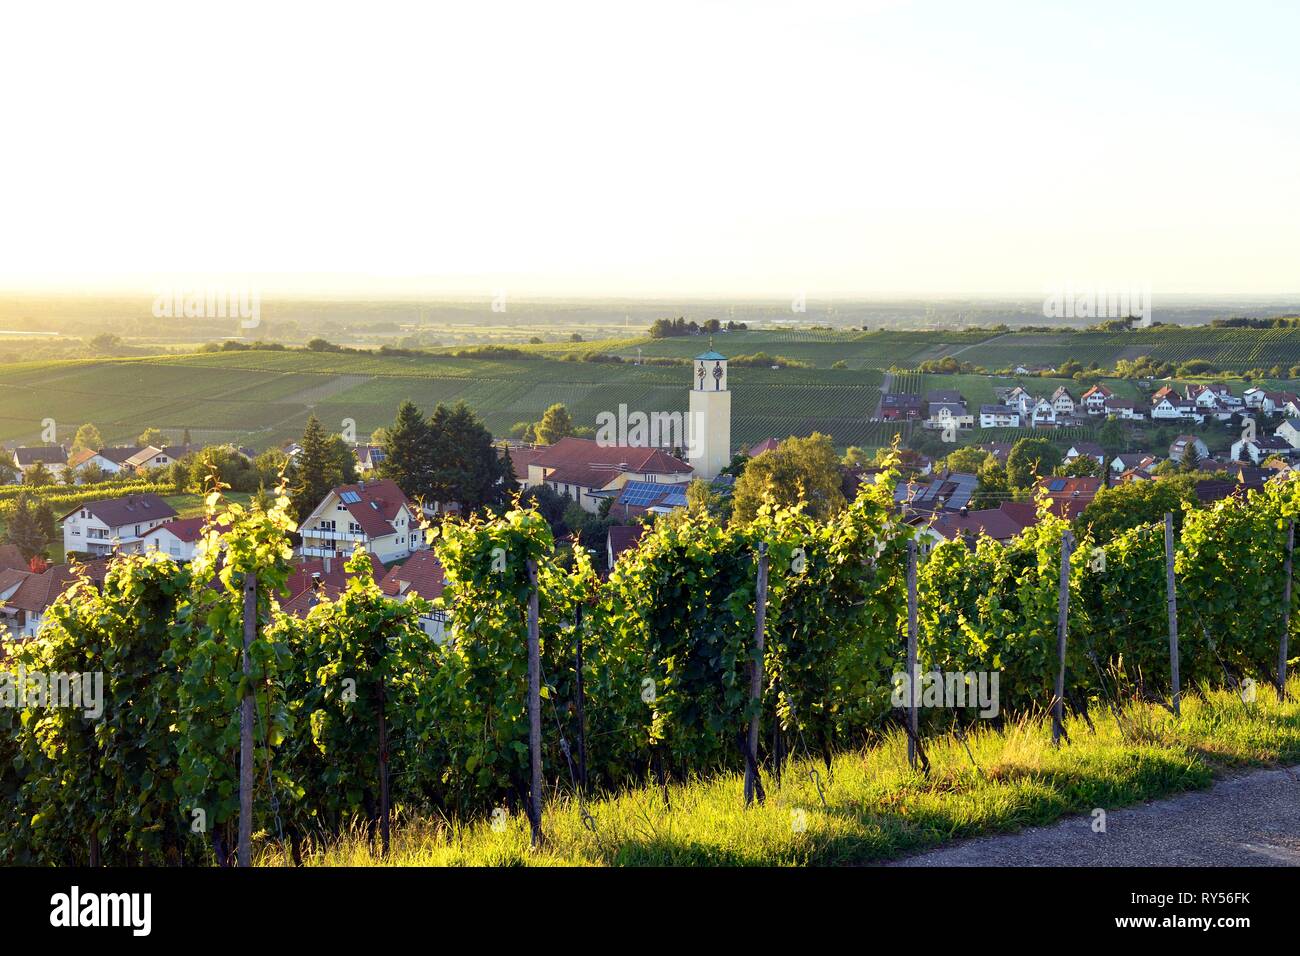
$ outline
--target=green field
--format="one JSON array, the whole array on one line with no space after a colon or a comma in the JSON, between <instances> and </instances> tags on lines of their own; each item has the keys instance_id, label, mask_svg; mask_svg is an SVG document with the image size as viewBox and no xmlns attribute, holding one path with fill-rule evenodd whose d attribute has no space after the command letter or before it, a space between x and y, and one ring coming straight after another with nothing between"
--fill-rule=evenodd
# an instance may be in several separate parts
<instances>
[{"instance_id":1,"label":"green field","mask_svg":"<svg viewBox=\"0 0 1300 956\"><path fill-rule=\"evenodd\" d=\"M599 412L685 410L690 378L686 366L635 365L636 357L687 358L708 347L708 337L698 335L662 339L636 338L526 346L521 359L459 357L442 351L409 356L323 352L258 350L93 360L31 362L0 366L0 441L37 444L46 420L53 419L63 442L85 421L96 423L109 443L131 443L148 426L160 427L176 442L187 428L195 442L236 442L261 449L297 437L313 411L330 430L354 421L359 439L392 420L398 404L407 397L427 408L439 402L467 401L495 434L505 435L516 422L537 420L551 403L565 403L579 426L594 426ZM1114 333L991 333L983 331L895 331L859 332L777 329L716 333L713 344L727 355L766 353L808 362L811 368L732 368L733 441L737 446L816 431L830 434L838 446L878 447L891 441L896 428L866 421L875 413L884 368L914 366L921 360L949 355L991 368L1072 358L1109 364L1116 358L1148 354L1175 360L1199 357L1240 368L1300 361L1300 330L1158 328ZM994 388L1019 382L1044 395L1069 380L896 372L895 391L958 388L974 408L995 400ZM1142 393L1136 381L1107 381L1118 394L1134 398ZM574 361L589 352L623 356L623 363ZM842 360L848 369L830 367Z\"/></svg>"},{"instance_id":2,"label":"green field","mask_svg":"<svg viewBox=\"0 0 1300 956\"><path fill-rule=\"evenodd\" d=\"M597 414L627 404L629 411L673 411L687 408L689 368L576 362L539 358L505 361L435 355L412 357L299 352L248 351L85 362L33 363L0 368L0 440L37 443L44 419L55 419L60 439L67 441L82 422L94 421L108 442L130 442L147 426L157 426L177 441L186 428L196 442L234 441L261 449L298 436L313 411L328 428L341 429L344 419L354 420L359 437L392 421L398 404L407 397L425 407L463 399L477 411L494 433L505 434L515 422L537 420L551 403L565 402L578 425L595 426ZM737 445L818 430L832 435L839 445L866 444L882 429L868 420L877 405L881 373L875 370L733 368L733 440Z\"/></svg>"}]
</instances>

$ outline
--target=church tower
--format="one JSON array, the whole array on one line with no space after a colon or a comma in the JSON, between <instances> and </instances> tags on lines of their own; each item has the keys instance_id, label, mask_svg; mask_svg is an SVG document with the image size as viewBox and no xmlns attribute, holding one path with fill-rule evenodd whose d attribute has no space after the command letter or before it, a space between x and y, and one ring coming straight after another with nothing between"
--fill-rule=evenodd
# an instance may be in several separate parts
<instances>
[{"instance_id":1,"label":"church tower","mask_svg":"<svg viewBox=\"0 0 1300 956\"><path fill-rule=\"evenodd\" d=\"M693 379L689 402L689 438L688 461L694 468L696 478L711 480L730 464L732 455L730 435L731 397L727 381L727 359L711 349L693 359Z\"/></svg>"}]
</instances>

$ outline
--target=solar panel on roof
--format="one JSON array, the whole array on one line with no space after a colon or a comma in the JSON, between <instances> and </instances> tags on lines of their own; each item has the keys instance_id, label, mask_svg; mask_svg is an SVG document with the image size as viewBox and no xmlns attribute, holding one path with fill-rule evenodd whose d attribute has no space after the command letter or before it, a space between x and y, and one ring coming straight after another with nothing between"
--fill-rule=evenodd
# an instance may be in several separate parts
<instances>
[{"instance_id":1,"label":"solar panel on roof","mask_svg":"<svg viewBox=\"0 0 1300 956\"><path fill-rule=\"evenodd\" d=\"M359 503L361 499L358 493L353 491L345 491L340 496L342 501L347 504L352 504Z\"/></svg>"},{"instance_id":2,"label":"solar panel on roof","mask_svg":"<svg viewBox=\"0 0 1300 956\"><path fill-rule=\"evenodd\" d=\"M1055 479L1049 485L1049 491L1056 492L1062 491L1066 488L1067 482L1063 479Z\"/></svg>"}]
</instances>

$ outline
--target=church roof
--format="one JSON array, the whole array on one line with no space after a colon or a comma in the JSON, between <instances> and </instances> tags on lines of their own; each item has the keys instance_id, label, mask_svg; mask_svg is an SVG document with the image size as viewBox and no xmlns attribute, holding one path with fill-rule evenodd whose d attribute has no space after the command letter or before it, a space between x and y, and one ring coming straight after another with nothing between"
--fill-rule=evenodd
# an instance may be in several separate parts
<instances>
[{"instance_id":1,"label":"church roof","mask_svg":"<svg viewBox=\"0 0 1300 956\"><path fill-rule=\"evenodd\" d=\"M725 361L727 358L714 350L711 350L695 357L695 361Z\"/></svg>"}]
</instances>

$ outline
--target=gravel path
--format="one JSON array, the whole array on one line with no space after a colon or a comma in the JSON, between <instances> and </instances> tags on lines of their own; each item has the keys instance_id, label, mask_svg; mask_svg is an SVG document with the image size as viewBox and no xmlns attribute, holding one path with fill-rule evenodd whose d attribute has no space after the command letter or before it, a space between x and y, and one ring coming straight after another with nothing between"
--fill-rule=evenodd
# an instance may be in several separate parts
<instances>
[{"instance_id":1,"label":"gravel path","mask_svg":"<svg viewBox=\"0 0 1300 956\"><path fill-rule=\"evenodd\" d=\"M889 863L899 866L1300 866L1300 767L1249 772L1217 783L1210 789L1142 805L1106 811L1104 832L1093 832L1093 814L1069 817L1051 826L1024 830L1020 833L975 839Z\"/></svg>"}]
</instances>

